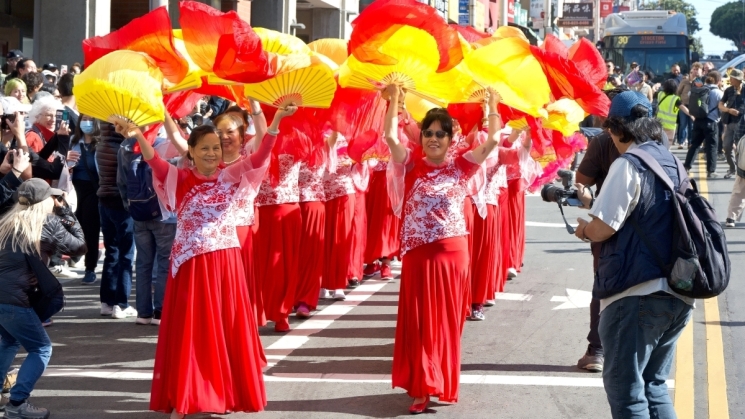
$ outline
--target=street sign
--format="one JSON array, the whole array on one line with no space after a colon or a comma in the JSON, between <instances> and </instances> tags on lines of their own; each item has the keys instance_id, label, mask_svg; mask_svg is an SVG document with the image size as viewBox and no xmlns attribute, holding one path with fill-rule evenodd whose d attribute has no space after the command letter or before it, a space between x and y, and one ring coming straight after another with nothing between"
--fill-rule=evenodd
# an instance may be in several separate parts
<instances>
[{"instance_id":1,"label":"street sign","mask_svg":"<svg viewBox=\"0 0 745 419\"><path fill-rule=\"evenodd\" d=\"M613 12L613 1L611 0L601 0L600 3L600 17L603 18L607 17L609 15Z\"/></svg>"}]
</instances>

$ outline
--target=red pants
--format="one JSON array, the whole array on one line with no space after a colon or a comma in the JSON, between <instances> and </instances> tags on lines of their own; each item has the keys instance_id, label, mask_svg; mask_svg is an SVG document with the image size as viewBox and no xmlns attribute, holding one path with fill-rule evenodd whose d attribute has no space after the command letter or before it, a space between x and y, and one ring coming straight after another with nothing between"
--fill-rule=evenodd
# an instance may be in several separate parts
<instances>
[{"instance_id":1,"label":"red pants","mask_svg":"<svg viewBox=\"0 0 745 419\"><path fill-rule=\"evenodd\" d=\"M312 311L317 307L324 269L324 251L326 220L326 210L323 202L302 202L300 206L302 221L299 264L298 282L294 300L296 306L302 302L309 306Z\"/></svg>"},{"instance_id":2,"label":"red pants","mask_svg":"<svg viewBox=\"0 0 745 419\"><path fill-rule=\"evenodd\" d=\"M371 174L369 185L369 190L366 197L367 227L367 239L365 248L364 263L371 263L380 258L391 258L397 256L400 250L400 236L401 220L394 215L388 195L386 171L376 171Z\"/></svg>"},{"instance_id":3,"label":"red pants","mask_svg":"<svg viewBox=\"0 0 745 419\"><path fill-rule=\"evenodd\" d=\"M508 197L510 236L511 249L508 268L515 268L518 272L522 269L524 255L525 243L525 195L524 191L519 189L521 182L519 178L508 182Z\"/></svg>"},{"instance_id":4,"label":"red pants","mask_svg":"<svg viewBox=\"0 0 745 419\"><path fill-rule=\"evenodd\" d=\"M250 302L254 315L258 325L262 326L266 325L266 317L264 312L262 292L262 284L256 280L254 258L254 250L253 246L254 232L252 226L239 226L235 228L241 245L241 254L244 266Z\"/></svg>"},{"instance_id":5,"label":"red pants","mask_svg":"<svg viewBox=\"0 0 745 419\"><path fill-rule=\"evenodd\" d=\"M325 231L326 235L324 258L325 258L325 265L322 284L322 288L333 290L346 288L350 263L353 237L352 233L355 205L355 195L351 194L330 200L325 203L327 219Z\"/></svg>"},{"instance_id":6,"label":"red pants","mask_svg":"<svg viewBox=\"0 0 745 419\"><path fill-rule=\"evenodd\" d=\"M352 240L350 260L347 277L349 279L361 279L363 275L364 255L365 251L367 228L366 197L366 192L356 192L355 197L354 212L352 228Z\"/></svg>"},{"instance_id":7,"label":"red pants","mask_svg":"<svg viewBox=\"0 0 745 419\"><path fill-rule=\"evenodd\" d=\"M471 297L470 302L473 304L484 304L486 300L494 298L494 279L497 274L497 247L495 244L498 238L497 234L499 221L497 218L497 207L493 205L487 205L487 216L484 220L477 212L474 216L473 228L471 231L473 245L471 255Z\"/></svg>"}]
</instances>

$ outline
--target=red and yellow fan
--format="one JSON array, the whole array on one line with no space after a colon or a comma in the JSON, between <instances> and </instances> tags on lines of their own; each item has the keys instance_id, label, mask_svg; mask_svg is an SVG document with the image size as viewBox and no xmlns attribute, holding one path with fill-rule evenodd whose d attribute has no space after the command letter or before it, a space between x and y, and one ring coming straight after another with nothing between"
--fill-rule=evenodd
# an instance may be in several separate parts
<instances>
[{"instance_id":1,"label":"red and yellow fan","mask_svg":"<svg viewBox=\"0 0 745 419\"><path fill-rule=\"evenodd\" d=\"M161 88L164 77L156 62L145 54L127 50L121 50L112 52L97 60L76 77L73 92L76 98L78 108L81 113L106 121L119 121L140 126L162 121L164 117L164 108Z\"/></svg>"},{"instance_id":2,"label":"red and yellow fan","mask_svg":"<svg viewBox=\"0 0 745 419\"><path fill-rule=\"evenodd\" d=\"M244 89L244 95L255 99L261 102L275 107L282 108L292 103L297 106L317 108L329 108L333 100L337 85L334 75L335 67L334 63L315 56L308 56L312 64L303 68L280 74L264 82L253 84L245 84Z\"/></svg>"}]
</instances>

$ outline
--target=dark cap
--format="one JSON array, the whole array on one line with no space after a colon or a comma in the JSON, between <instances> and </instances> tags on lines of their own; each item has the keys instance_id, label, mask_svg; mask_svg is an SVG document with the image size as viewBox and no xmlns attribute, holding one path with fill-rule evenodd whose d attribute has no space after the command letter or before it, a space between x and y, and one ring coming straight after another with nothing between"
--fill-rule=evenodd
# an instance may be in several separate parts
<instances>
[{"instance_id":1,"label":"dark cap","mask_svg":"<svg viewBox=\"0 0 745 419\"><path fill-rule=\"evenodd\" d=\"M631 69L632 68L638 67L638 63L634 62L633 61L630 65Z\"/></svg>"},{"instance_id":2,"label":"dark cap","mask_svg":"<svg viewBox=\"0 0 745 419\"><path fill-rule=\"evenodd\" d=\"M614 71L619 72L622 70L620 66L615 66L614 69Z\"/></svg>"},{"instance_id":3,"label":"dark cap","mask_svg":"<svg viewBox=\"0 0 745 419\"><path fill-rule=\"evenodd\" d=\"M45 181L39 178L32 178L22 183L18 188L16 194L19 204L30 206L41 202L52 196L59 196L63 195L63 191L59 189L53 188Z\"/></svg>"},{"instance_id":4,"label":"dark cap","mask_svg":"<svg viewBox=\"0 0 745 419\"><path fill-rule=\"evenodd\" d=\"M23 58L23 54L22 51L18 50L11 50L7 53L6 58L6 59L11 60L9 59Z\"/></svg>"},{"instance_id":5,"label":"dark cap","mask_svg":"<svg viewBox=\"0 0 745 419\"><path fill-rule=\"evenodd\" d=\"M626 118L630 116L633 108L638 105L642 105L648 109L650 118L652 115L652 106L647 97L639 92L631 90L618 94L613 98L609 112L607 117L612 117L614 116Z\"/></svg>"},{"instance_id":6,"label":"dark cap","mask_svg":"<svg viewBox=\"0 0 745 419\"><path fill-rule=\"evenodd\" d=\"M57 68L57 66L53 63L47 63L43 65L42 69L45 70L56 70Z\"/></svg>"}]
</instances>

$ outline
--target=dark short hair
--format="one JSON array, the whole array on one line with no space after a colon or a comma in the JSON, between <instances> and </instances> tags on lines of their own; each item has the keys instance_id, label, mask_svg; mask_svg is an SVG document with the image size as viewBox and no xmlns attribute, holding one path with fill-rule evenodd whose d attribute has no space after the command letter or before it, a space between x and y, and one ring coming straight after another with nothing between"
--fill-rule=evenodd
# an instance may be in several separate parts
<instances>
[{"instance_id":1,"label":"dark short hair","mask_svg":"<svg viewBox=\"0 0 745 419\"><path fill-rule=\"evenodd\" d=\"M30 93L38 87L44 84L45 80L44 76L37 72L29 72L25 74L20 78L25 82L27 89L26 91Z\"/></svg>"},{"instance_id":2,"label":"dark short hair","mask_svg":"<svg viewBox=\"0 0 745 419\"><path fill-rule=\"evenodd\" d=\"M663 133L661 124L655 118L649 117L649 109L645 106L640 104L632 107L631 114L627 117L622 117L614 116L607 118L602 127L621 138L622 143L634 142L640 144L652 140L662 144Z\"/></svg>"},{"instance_id":3,"label":"dark short hair","mask_svg":"<svg viewBox=\"0 0 745 419\"><path fill-rule=\"evenodd\" d=\"M70 73L65 73L67 74L62 75L57 83L58 88L61 96L66 97L73 96L74 74Z\"/></svg>"},{"instance_id":4,"label":"dark short hair","mask_svg":"<svg viewBox=\"0 0 745 419\"><path fill-rule=\"evenodd\" d=\"M30 61L34 61L30 58L23 58L16 63L16 68L17 70L23 68L25 68L26 63Z\"/></svg>"},{"instance_id":5,"label":"dark short hair","mask_svg":"<svg viewBox=\"0 0 745 419\"><path fill-rule=\"evenodd\" d=\"M46 82L44 83L43 83L41 88L40 91L48 92L49 93L53 95L54 95L55 90L58 90L57 86L51 83Z\"/></svg>"},{"instance_id":6,"label":"dark short hair","mask_svg":"<svg viewBox=\"0 0 745 419\"><path fill-rule=\"evenodd\" d=\"M187 145L192 148L196 147L199 142L207 135L212 134L216 134L216 128L210 125L202 125L194 128L191 132L187 140ZM186 156L189 160L193 160L193 159L188 151L187 152Z\"/></svg>"},{"instance_id":7,"label":"dark short hair","mask_svg":"<svg viewBox=\"0 0 745 419\"><path fill-rule=\"evenodd\" d=\"M445 131L452 140L453 136L453 118L449 114L446 109L442 108L433 108L427 112L421 123L422 131L428 129L435 121L439 121L443 131Z\"/></svg>"},{"instance_id":8,"label":"dark short hair","mask_svg":"<svg viewBox=\"0 0 745 419\"><path fill-rule=\"evenodd\" d=\"M662 86L663 92L667 95L672 95L676 93L677 87L678 87L676 82L675 79L669 79L664 82Z\"/></svg>"}]
</instances>

